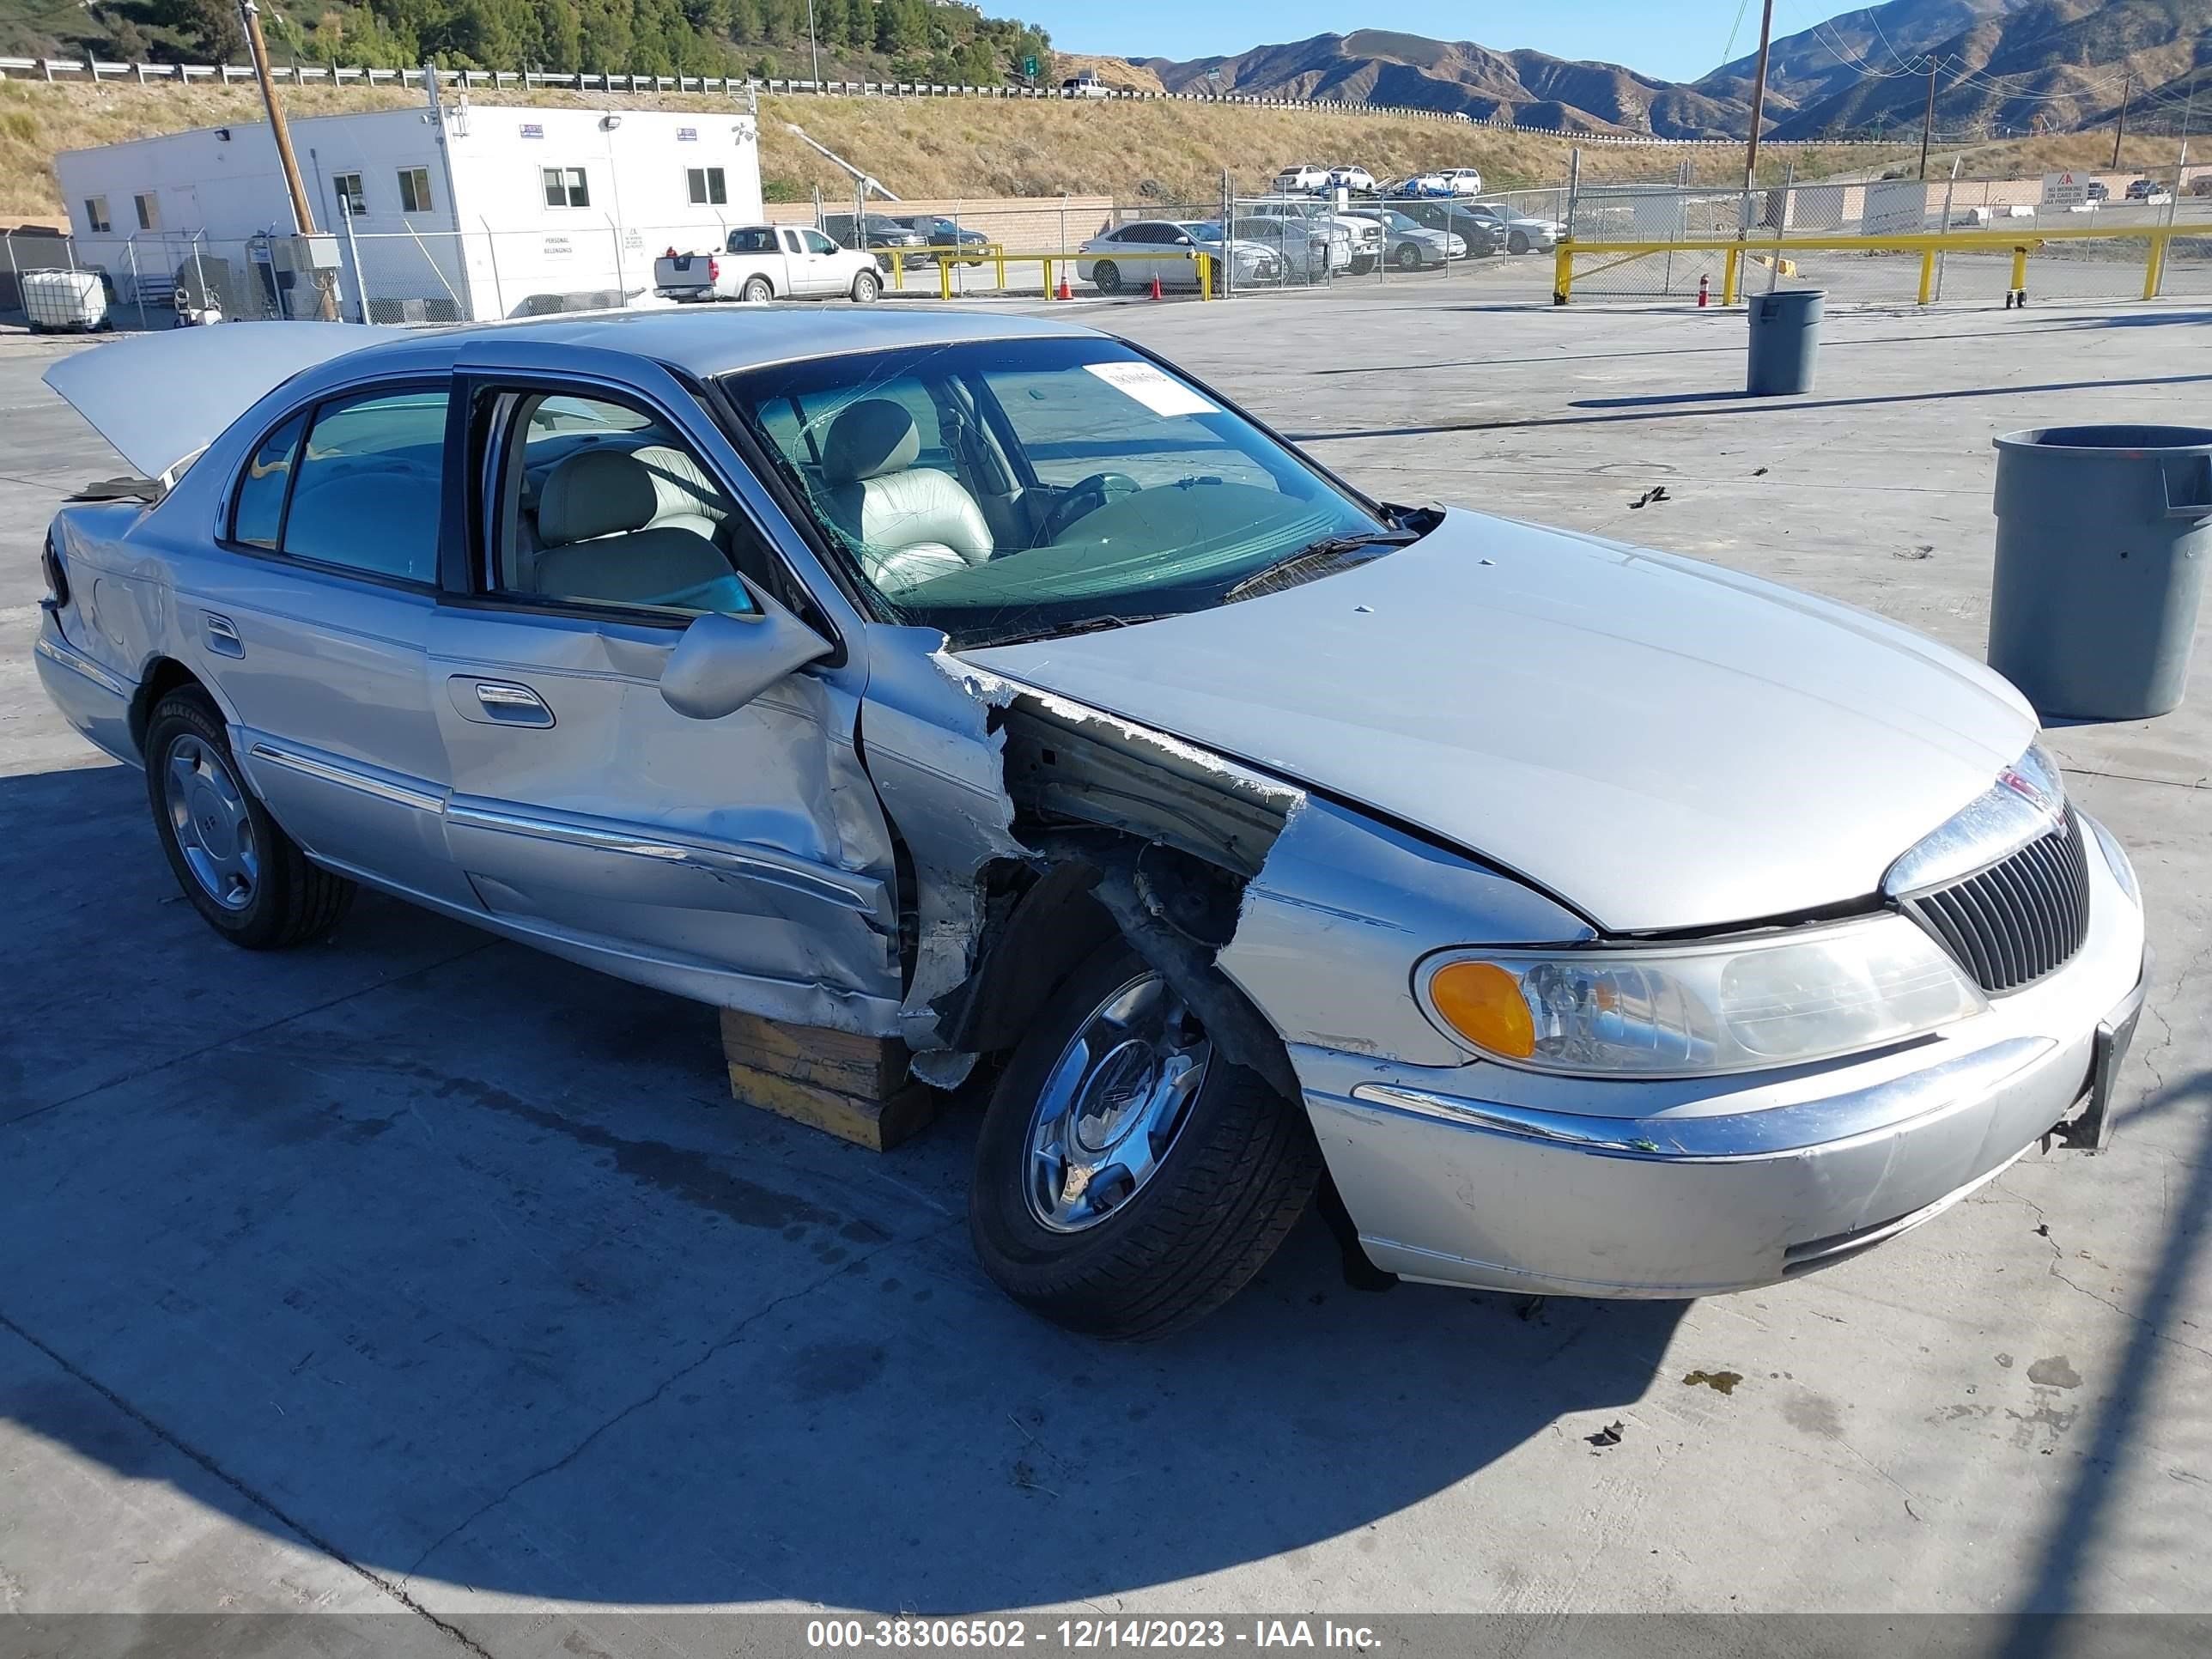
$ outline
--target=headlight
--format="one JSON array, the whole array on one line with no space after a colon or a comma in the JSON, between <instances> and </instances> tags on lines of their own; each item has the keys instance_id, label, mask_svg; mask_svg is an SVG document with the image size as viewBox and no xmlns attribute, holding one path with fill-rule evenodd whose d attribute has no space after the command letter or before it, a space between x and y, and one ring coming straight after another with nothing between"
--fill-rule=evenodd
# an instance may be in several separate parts
<instances>
[{"instance_id":1,"label":"headlight","mask_svg":"<svg viewBox=\"0 0 2212 1659\"><path fill-rule=\"evenodd\" d=\"M1449 1035L1485 1057L1548 1072L1589 1075L1701 1076L1782 1066L1852 1053L1921 1034L1985 1010L1985 1000L1938 943L1909 919L1892 913L1831 927L1796 929L1739 943L1588 950L1450 951L1429 959L1416 975L1424 1012Z\"/></svg>"}]
</instances>

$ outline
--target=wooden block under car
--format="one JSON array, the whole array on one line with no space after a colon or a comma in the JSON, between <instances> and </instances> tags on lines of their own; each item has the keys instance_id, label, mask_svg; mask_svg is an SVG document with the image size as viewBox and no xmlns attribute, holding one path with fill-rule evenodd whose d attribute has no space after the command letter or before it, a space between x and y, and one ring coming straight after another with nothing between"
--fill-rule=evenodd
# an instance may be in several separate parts
<instances>
[{"instance_id":1,"label":"wooden block under car","mask_svg":"<svg viewBox=\"0 0 2212 1659\"><path fill-rule=\"evenodd\" d=\"M879 1099L890 1097L908 1083L908 1049L896 1038L872 1038L830 1030L785 1024L726 1009L720 1018L723 1045L727 1060L761 1072L860 1097Z\"/></svg>"},{"instance_id":2,"label":"wooden block under car","mask_svg":"<svg viewBox=\"0 0 2212 1659\"><path fill-rule=\"evenodd\" d=\"M786 1024L726 1010L720 1019L732 1097L874 1150L887 1151L928 1125L939 1109L939 1095L909 1079L906 1045L896 1039L873 1039L823 1029Z\"/></svg>"}]
</instances>

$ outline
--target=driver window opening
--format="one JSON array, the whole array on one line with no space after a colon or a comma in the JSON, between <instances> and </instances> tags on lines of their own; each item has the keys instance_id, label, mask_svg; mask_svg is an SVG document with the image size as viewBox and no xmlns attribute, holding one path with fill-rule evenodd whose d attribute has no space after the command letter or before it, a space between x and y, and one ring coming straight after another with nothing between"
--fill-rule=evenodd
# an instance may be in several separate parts
<instances>
[{"instance_id":1,"label":"driver window opening","mask_svg":"<svg viewBox=\"0 0 2212 1659\"><path fill-rule=\"evenodd\" d=\"M749 521L687 442L658 417L625 404L577 395L529 393L516 400L508 429L494 547L492 586L506 597L689 615L708 611L745 614L759 609L738 573L774 590L767 555Z\"/></svg>"}]
</instances>

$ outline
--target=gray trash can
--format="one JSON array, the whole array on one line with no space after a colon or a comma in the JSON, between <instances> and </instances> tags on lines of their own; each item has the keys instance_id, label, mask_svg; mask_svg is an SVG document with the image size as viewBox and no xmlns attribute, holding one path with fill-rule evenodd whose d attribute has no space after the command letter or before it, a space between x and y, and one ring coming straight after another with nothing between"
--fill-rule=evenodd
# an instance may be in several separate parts
<instances>
[{"instance_id":1,"label":"gray trash can","mask_svg":"<svg viewBox=\"0 0 2212 1659\"><path fill-rule=\"evenodd\" d=\"M2029 430L1999 436L1995 507L1998 525L1988 659L2045 716L2130 720L2165 714L2182 701L2207 556L2212 553L2212 429L2102 424Z\"/></svg>"},{"instance_id":2,"label":"gray trash can","mask_svg":"<svg viewBox=\"0 0 2212 1659\"><path fill-rule=\"evenodd\" d=\"M1812 390L1825 298L1824 290L1780 290L1749 297L1749 343L1747 394L1754 396L1788 395Z\"/></svg>"}]
</instances>

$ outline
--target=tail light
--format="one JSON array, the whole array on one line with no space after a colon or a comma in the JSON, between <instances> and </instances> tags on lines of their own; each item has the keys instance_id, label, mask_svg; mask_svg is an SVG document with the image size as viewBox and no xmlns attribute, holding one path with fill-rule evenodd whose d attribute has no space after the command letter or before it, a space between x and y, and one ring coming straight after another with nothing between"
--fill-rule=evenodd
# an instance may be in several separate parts
<instances>
[{"instance_id":1,"label":"tail light","mask_svg":"<svg viewBox=\"0 0 2212 1659\"><path fill-rule=\"evenodd\" d=\"M43 545L41 557L42 570L53 605L58 609L66 607L69 602L69 586L64 566L50 535Z\"/></svg>"},{"instance_id":2,"label":"tail light","mask_svg":"<svg viewBox=\"0 0 2212 1659\"><path fill-rule=\"evenodd\" d=\"M710 256L708 262L707 270L708 281L711 283L719 280L719 261Z\"/></svg>"}]
</instances>

